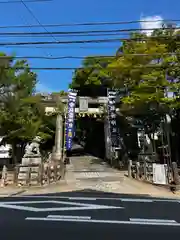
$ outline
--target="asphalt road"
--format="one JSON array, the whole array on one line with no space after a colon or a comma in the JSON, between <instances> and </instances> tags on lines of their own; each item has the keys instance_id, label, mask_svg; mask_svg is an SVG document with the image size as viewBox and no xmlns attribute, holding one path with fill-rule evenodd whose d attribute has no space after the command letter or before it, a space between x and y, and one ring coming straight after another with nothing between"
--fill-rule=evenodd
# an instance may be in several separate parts
<instances>
[{"instance_id":1,"label":"asphalt road","mask_svg":"<svg viewBox=\"0 0 180 240\"><path fill-rule=\"evenodd\" d=\"M150 198L149 196L140 196L104 193L93 191L78 191L80 192L64 193L51 195L11 197L0 199L0 233L2 239L24 240L37 239L50 240L50 238L67 240L74 239L82 240L95 239L111 240L114 239L124 239L128 240L133 239L157 239L169 237L179 239L180 233L180 201L176 200Z\"/></svg>"}]
</instances>

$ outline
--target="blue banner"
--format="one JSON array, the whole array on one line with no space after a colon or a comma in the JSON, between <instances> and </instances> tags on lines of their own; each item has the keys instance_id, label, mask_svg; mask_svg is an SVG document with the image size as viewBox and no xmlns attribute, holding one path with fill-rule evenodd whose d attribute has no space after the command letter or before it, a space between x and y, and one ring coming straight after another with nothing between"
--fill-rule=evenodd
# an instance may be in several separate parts
<instances>
[{"instance_id":1,"label":"blue banner","mask_svg":"<svg viewBox=\"0 0 180 240\"><path fill-rule=\"evenodd\" d=\"M77 94L76 92L70 91L68 95L68 109L66 119L66 150L71 150L72 146L72 142L74 135L74 126L75 112L76 100Z\"/></svg>"}]
</instances>

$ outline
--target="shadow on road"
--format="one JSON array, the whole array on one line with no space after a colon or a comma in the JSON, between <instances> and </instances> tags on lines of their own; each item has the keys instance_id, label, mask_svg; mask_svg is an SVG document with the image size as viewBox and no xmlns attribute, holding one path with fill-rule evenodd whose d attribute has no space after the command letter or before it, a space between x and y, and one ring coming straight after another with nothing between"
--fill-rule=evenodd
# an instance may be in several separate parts
<instances>
[{"instance_id":1,"label":"shadow on road","mask_svg":"<svg viewBox=\"0 0 180 240\"><path fill-rule=\"evenodd\" d=\"M147 194L130 194L116 193L100 191L89 189L82 189L84 190L71 191L58 193L53 193L41 194L41 196L64 196L78 197L82 197L83 194L83 197L104 197L121 198L119 197L128 198L136 198L141 197L148 198L146 197L150 198L151 196ZM36 194L32 196L40 196L39 194Z\"/></svg>"}]
</instances>

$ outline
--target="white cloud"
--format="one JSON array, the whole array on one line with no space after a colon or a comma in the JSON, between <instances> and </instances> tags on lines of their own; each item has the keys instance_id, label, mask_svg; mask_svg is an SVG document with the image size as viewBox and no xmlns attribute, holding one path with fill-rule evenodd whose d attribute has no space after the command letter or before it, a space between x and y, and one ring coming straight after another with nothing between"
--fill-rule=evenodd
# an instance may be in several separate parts
<instances>
[{"instance_id":1,"label":"white cloud","mask_svg":"<svg viewBox=\"0 0 180 240\"><path fill-rule=\"evenodd\" d=\"M149 29L154 29L161 28L163 24L163 19L162 17L157 15L158 16L153 16L143 17L142 16L140 20L145 22L140 22L141 29L146 29L146 30L142 30L143 33L147 34L147 36L150 36L152 34L153 30L147 30Z\"/></svg>"}]
</instances>

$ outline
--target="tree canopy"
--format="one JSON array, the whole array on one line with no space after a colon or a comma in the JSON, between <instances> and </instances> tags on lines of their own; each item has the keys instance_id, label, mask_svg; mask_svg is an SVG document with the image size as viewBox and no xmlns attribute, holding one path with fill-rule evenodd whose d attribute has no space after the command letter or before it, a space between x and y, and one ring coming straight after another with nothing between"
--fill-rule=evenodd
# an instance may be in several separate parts
<instances>
[{"instance_id":1,"label":"tree canopy","mask_svg":"<svg viewBox=\"0 0 180 240\"><path fill-rule=\"evenodd\" d=\"M13 155L17 157L17 146L19 146L19 149L23 152L18 156L23 155L24 146L25 148L26 143L31 141L37 136L41 137L42 143L48 139L53 137L52 136L54 132L52 125L49 121L48 116L45 116L44 108L41 103L41 99L39 95L35 95L35 89L37 82L37 75L33 72L31 70L26 60L19 61L5 55L1 53L0 58L1 67L0 65L0 89L1 93L0 100L0 132L1 136L4 136L3 141L5 143L9 143L12 145L14 153Z\"/></svg>"},{"instance_id":2,"label":"tree canopy","mask_svg":"<svg viewBox=\"0 0 180 240\"><path fill-rule=\"evenodd\" d=\"M128 115L132 116L137 115L145 116L150 122L152 117L158 116L159 117L166 113L171 113L173 109L176 109L180 107L179 95L180 89L180 60L179 31L174 27L170 27L166 23L163 28L154 31L151 36L147 36L145 33L139 32L130 34L129 39L122 42L122 43L114 56L107 57L86 57L82 64L82 68L75 71L71 85L71 87L82 87L88 84L105 86L119 89L126 88L126 95L122 96L121 110L126 116ZM169 96L170 94L174 96L173 98Z\"/></svg>"}]
</instances>

